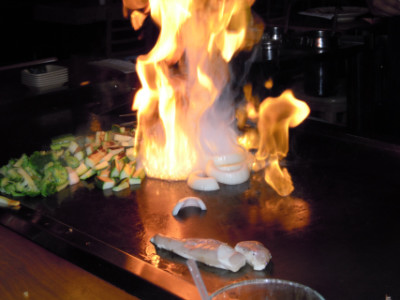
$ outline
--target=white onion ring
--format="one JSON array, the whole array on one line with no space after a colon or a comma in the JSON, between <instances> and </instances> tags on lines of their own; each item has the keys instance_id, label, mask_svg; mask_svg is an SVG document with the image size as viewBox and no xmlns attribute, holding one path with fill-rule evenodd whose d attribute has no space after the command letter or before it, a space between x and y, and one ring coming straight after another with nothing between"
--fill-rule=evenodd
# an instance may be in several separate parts
<instances>
[{"instance_id":1,"label":"white onion ring","mask_svg":"<svg viewBox=\"0 0 400 300\"><path fill-rule=\"evenodd\" d=\"M219 189L219 186L215 178L211 177L206 177L206 174L200 170L198 171L192 172L189 176L187 182L189 186L190 187L195 190L208 191L214 191Z\"/></svg>"},{"instance_id":2,"label":"white onion ring","mask_svg":"<svg viewBox=\"0 0 400 300\"><path fill-rule=\"evenodd\" d=\"M247 162L243 162L239 165L241 165L240 169L239 169L235 171L224 171L216 167L214 160L210 160L207 164L206 169L206 174L211 177L214 177L218 182L229 185L233 185L240 184L248 180L250 176L250 172L248 167Z\"/></svg>"},{"instance_id":3,"label":"white onion ring","mask_svg":"<svg viewBox=\"0 0 400 300\"><path fill-rule=\"evenodd\" d=\"M242 150L240 152L223 155L214 156L212 159L214 163L216 166L229 165L237 164L242 162L245 160L245 156Z\"/></svg>"},{"instance_id":4,"label":"white onion ring","mask_svg":"<svg viewBox=\"0 0 400 300\"><path fill-rule=\"evenodd\" d=\"M204 203L200 198L196 197L186 197L181 199L180 199L176 205L175 206L172 212L173 216L174 216L178 215L179 211L183 208L188 207L197 207L201 209L202 210L207 210L207 209Z\"/></svg>"},{"instance_id":5,"label":"white onion ring","mask_svg":"<svg viewBox=\"0 0 400 300\"><path fill-rule=\"evenodd\" d=\"M227 172L237 171L238 170L242 167L242 163L231 164L221 165L216 165L214 161L214 164L219 170Z\"/></svg>"}]
</instances>

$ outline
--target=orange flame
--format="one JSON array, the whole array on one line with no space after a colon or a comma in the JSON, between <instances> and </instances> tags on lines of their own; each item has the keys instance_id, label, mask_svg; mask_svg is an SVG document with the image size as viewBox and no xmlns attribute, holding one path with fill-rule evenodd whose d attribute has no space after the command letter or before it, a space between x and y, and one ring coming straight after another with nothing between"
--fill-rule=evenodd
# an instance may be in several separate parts
<instances>
[{"instance_id":1,"label":"orange flame","mask_svg":"<svg viewBox=\"0 0 400 300\"><path fill-rule=\"evenodd\" d=\"M265 85L264 83L265 88L270 89L268 90L272 89L273 85L273 81L272 78L269 78L265 83Z\"/></svg>"},{"instance_id":2,"label":"orange flame","mask_svg":"<svg viewBox=\"0 0 400 300\"><path fill-rule=\"evenodd\" d=\"M238 137L234 126L235 109L233 104L234 94L230 85L229 70L229 62L238 51L244 49L248 50L261 39L262 30L250 30L251 26L261 29L252 17L250 10L254 0L123 0L125 9L132 9L131 20L134 28L140 27L149 13L160 28L159 38L153 49L147 54L137 58L137 72L143 87L135 94L133 109L138 111L138 125L136 136L136 150L148 176L164 179L183 180L195 169L204 169L206 163L212 156L232 153L238 150ZM243 90L247 100L246 113L237 110L238 126L243 126L246 117L258 121L258 132L251 131L252 135L239 141L247 145L246 149L257 148L255 168L265 168L265 180L279 195L289 195L294 189L288 169L281 169L279 163L288 153L288 129L300 124L309 114L309 107L303 102L296 99L290 91L286 91L279 97L265 99L261 104L257 97L252 95L252 85L246 85ZM265 83L266 89L271 89L273 85L272 78Z\"/></svg>"},{"instance_id":3,"label":"orange flame","mask_svg":"<svg viewBox=\"0 0 400 300\"><path fill-rule=\"evenodd\" d=\"M233 97L229 84L229 70L228 63L238 50L252 46L261 38L261 34L248 33L248 27L253 21L250 10L253 0L149 0L123 0L126 11L130 9L140 12L131 14L131 20L135 29L143 23L143 17L149 10L154 21L161 26L157 43L149 53L138 57L136 68L142 87L135 95L133 109L138 111L138 125L136 137L136 150L148 176L164 179L183 180L196 168L203 168L211 156L234 152L237 148L237 135L233 127L234 115Z\"/></svg>"},{"instance_id":4,"label":"orange flame","mask_svg":"<svg viewBox=\"0 0 400 300\"><path fill-rule=\"evenodd\" d=\"M276 98L268 98L263 101L260 106L259 119L257 126L259 131L260 138L260 142L258 150L256 154L256 159L262 161L268 160L269 164L265 170L265 181L275 189L279 195L285 196L290 194L294 189L289 172L285 169L280 169L279 161L287 155L289 147L289 128L298 126L309 114L310 110L307 104L300 100L296 99L291 91L287 90Z\"/></svg>"}]
</instances>

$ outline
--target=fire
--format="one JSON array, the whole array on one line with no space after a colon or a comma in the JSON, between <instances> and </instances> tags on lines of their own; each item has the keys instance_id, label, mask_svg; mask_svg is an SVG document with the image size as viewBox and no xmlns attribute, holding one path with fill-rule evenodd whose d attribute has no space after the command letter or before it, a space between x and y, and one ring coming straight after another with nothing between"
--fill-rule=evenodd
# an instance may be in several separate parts
<instances>
[{"instance_id":1,"label":"fire","mask_svg":"<svg viewBox=\"0 0 400 300\"><path fill-rule=\"evenodd\" d=\"M154 47L148 54L138 57L136 69L142 86L135 96L133 107L138 113L138 125L136 139L138 157L150 177L173 180L184 180L194 169L204 169L207 162L212 156L235 152L238 148L237 133L234 127L235 113L233 102L234 97L229 78L229 62L240 49L249 49L261 39L262 29L259 34L247 30L254 22L250 9L253 0L205 0L201 1L179 0L124 0L124 7L135 10L130 16L135 29L143 23L143 15L150 12L152 18L160 27L160 34Z\"/></svg>"},{"instance_id":2,"label":"fire","mask_svg":"<svg viewBox=\"0 0 400 300\"><path fill-rule=\"evenodd\" d=\"M268 160L268 163L265 169L265 181L280 195L285 196L290 194L294 189L290 175L287 169L281 169L279 161L287 155L289 148L289 128L298 126L310 113L310 109L306 103L295 98L293 94L289 89L276 98L266 98L260 105L259 116L257 125L259 134L259 145L256 153L256 157L258 164L265 165Z\"/></svg>"},{"instance_id":3,"label":"fire","mask_svg":"<svg viewBox=\"0 0 400 300\"><path fill-rule=\"evenodd\" d=\"M268 90L272 89L273 85L273 81L272 78L269 78L265 83L265 85L264 83L265 88L270 89Z\"/></svg>"},{"instance_id":4,"label":"fire","mask_svg":"<svg viewBox=\"0 0 400 300\"><path fill-rule=\"evenodd\" d=\"M294 189L290 174L286 168L281 169L280 162L287 155L289 148L289 128L298 126L310 113L310 109L306 103L295 98L291 90L284 91L279 97L274 98L270 97L263 100L255 110L254 97L249 95L249 87L246 87L245 93L248 107L247 115L248 119L257 119L257 128L247 128L244 134L239 137L239 141L242 146L247 149L256 149L255 160L253 164L253 170L257 171L261 169L265 169L265 180L280 196L288 196ZM241 120L247 118L241 116ZM268 85L273 84L268 81ZM246 122L242 120L241 123Z\"/></svg>"},{"instance_id":5,"label":"fire","mask_svg":"<svg viewBox=\"0 0 400 300\"><path fill-rule=\"evenodd\" d=\"M250 8L254 0L123 0L125 7L133 10L130 16L135 30L142 25L148 13L160 27L160 33L154 48L148 53L138 57L136 67L142 86L135 96L132 108L138 112L138 125L136 133L136 153L148 176L168 180L184 180L195 170L204 170L208 161L215 156L228 155L242 151L239 144L247 144L246 150L257 148L255 167L265 168L265 181L281 195L289 195L294 188L288 170L280 168L280 162L288 153L288 128L298 126L307 116L310 110L305 103L296 99L291 92L287 91L277 98L268 98L261 102L257 96L253 96L251 84L244 87L244 94L249 100L241 112L236 111L234 101L237 94L230 80L230 61L238 51L251 49L260 40L264 27L252 16ZM237 128L244 125L246 117L258 122L257 130L251 131L251 136L238 137ZM272 79L267 81L265 87L272 89Z\"/></svg>"},{"instance_id":6,"label":"fire","mask_svg":"<svg viewBox=\"0 0 400 300\"><path fill-rule=\"evenodd\" d=\"M259 120L257 125L260 133L260 145L256 155L258 159L266 159L272 155L276 155L279 159L285 157L288 151L289 127L296 127L307 117L310 111L306 103L295 98L293 94L290 90L287 90L278 97L274 98L268 98L263 101L260 106Z\"/></svg>"}]
</instances>

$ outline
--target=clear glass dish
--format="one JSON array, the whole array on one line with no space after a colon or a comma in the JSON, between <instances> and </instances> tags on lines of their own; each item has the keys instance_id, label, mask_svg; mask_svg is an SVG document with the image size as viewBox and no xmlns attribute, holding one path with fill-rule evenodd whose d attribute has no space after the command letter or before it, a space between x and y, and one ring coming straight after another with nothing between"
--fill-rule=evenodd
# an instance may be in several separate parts
<instances>
[{"instance_id":1,"label":"clear glass dish","mask_svg":"<svg viewBox=\"0 0 400 300\"><path fill-rule=\"evenodd\" d=\"M227 299L232 299L273 300L325 300L318 292L307 286L294 282L278 279L254 279L252 280L247 280L231 284L218 290L211 295L210 299L214 300Z\"/></svg>"}]
</instances>

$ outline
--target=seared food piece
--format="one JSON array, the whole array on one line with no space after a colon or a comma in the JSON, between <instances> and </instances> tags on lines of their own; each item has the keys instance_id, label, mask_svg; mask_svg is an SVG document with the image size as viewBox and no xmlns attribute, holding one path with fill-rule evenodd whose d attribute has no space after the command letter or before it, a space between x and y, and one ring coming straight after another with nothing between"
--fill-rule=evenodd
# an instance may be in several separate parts
<instances>
[{"instance_id":1,"label":"seared food piece","mask_svg":"<svg viewBox=\"0 0 400 300\"><path fill-rule=\"evenodd\" d=\"M251 265L254 270L262 270L266 267L270 260L271 260L272 256L269 250L263 246L263 244L257 241L241 241L235 247L235 251L239 252L245 256L247 263Z\"/></svg>"},{"instance_id":2,"label":"seared food piece","mask_svg":"<svg viewBox=\"0 0 400 300\"><path fill-rule=\"evenodd\" d=\"M193 259L210 266L225 269L236 272L246 264L246 259L241 253L237 252L230 246L217 240L211 239L192 238L179 240L179 239L172 238L157 234L151 240L151 242L161 249L165 249L188 259Z\"/></svg>"},{"instance_id":3,"label":"seared food piece","mask_svg":"<svg viewBox=\"0 0 400 300\"><path fill-rule=\"evenodd\" d=\"M4 207L2 206L9 207L19 207L20 205L20 201L18 201L11 199L8 198L0 195L0 207Z\"/></svg>"}]
</instances>

